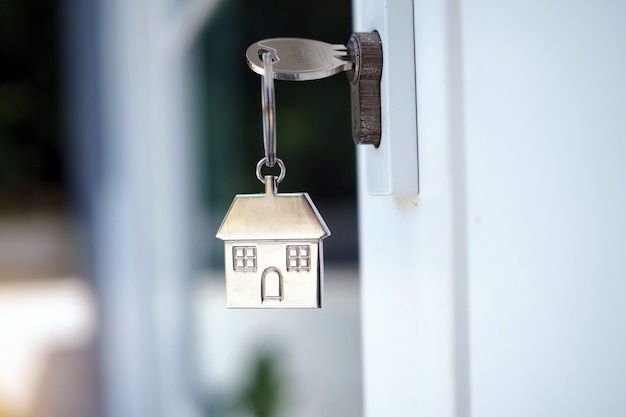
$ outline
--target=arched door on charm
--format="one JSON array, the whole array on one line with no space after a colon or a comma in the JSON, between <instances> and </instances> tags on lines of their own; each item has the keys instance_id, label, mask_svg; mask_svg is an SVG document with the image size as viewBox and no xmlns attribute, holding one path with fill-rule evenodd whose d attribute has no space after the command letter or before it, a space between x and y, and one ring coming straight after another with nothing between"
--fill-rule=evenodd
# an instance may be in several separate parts
<instances>
[{"instance_id":1,"label":"arched door on charm","mask_svg":"<svg viewBox=\"0 0 626 417\"><path fill-rule=\"evenodd\" d=\"M270 267L265 269L262 275L261 280L261 295L262 301L274 300L281 301L283 298L283 277L282 273L279 268L274 267Z\"/></svg>"}]
</instances>

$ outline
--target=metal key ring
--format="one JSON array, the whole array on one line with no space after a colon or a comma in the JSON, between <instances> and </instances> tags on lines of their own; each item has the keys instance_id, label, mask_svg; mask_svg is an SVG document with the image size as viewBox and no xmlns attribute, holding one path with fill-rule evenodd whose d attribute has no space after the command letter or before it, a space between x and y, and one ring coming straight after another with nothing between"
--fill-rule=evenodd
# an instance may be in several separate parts
<instances>
[{"instance_id":1,"label":"metal key ring","mask_svg":"<svg viewBox=\"0 0 626 417\"><path fill-rule=\"evenodd\" d=\"M256 175L259 180L263 183L265 183L265 180L261 172L263 165L269 166L267 162L267 157L263 157L257 164L256 169ZM283 162L280 158L276 158L275 161L277 165L278 165L280 169L280 173L276 181L278 184L282 182L285 176L286 172L286 168Z\"/></svg>"},{"instance_id":2,"label":"metal key ring","mask_svg":"<svg viewBox=\"0 0 626 417\"><path fill-rule=\"evenodd\" d=\"M275 92L273 74L273 65L270 51L264 51L262 54L264 68L264 72L262 78L262 107L264 135L264 143L266 163L267 167L273 167L276 161L276 139L275 116L276 109L275 98Z\"/></svg>"}]
</instances>

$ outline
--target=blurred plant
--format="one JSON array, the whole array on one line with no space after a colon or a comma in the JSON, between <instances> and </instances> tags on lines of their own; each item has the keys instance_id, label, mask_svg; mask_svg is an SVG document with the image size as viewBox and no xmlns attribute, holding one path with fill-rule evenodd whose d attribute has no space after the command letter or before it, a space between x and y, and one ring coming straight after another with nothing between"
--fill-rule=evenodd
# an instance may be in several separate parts
<instances>
[{"instance_id":1,"label":"blurred plant","mask_svg":"<svg viewBox=\"0 0 626 417\"><path fill-rule=\"evenodd\" d=\"M253 366L249 379L235 404L235 408L242 408L248 411L255 417L273 417L277 415L277 412L284 398L282 379L279 372L276 356L268 352L262 352L257 357Z\"/></svg>"}]
</instances>

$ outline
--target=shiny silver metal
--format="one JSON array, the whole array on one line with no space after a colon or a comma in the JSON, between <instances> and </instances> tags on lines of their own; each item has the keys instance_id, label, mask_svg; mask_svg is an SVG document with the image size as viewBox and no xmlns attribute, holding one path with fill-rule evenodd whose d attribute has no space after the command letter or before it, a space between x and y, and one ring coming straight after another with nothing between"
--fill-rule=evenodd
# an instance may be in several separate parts
<instances>
[{"instance_id":1,"label":"shiny silver metal","mask_svg":"<svg viewBox=\"0 0 626 417\"><path fill-rule=\"evenodd\" d=\"M262 108L264 136L264 145L266 165L270 167L274 166L276 159L276 127L275 123L276 115L275 92L273 74L273 66L271 53L266 51L262 54L263 64L263 71L261 79L262 85Z\"/></svg>"},{"instance_id":2,"label":"shiny silver metal","mask_svg":"<svg viewBox=\"0 0 626 417\"><path fill-rule=\"evenodd\" d=\"M217 237L223 240L225 245L226 303L228 308L321 308L323 300L323 249L322 240L330 235L330 231L307 193L278 193L276 176L265 176L265 194L249 194L236 196L217 233Z\"/></svg>"},{"instance_id":3,"label":"shiny silver metal","mask_svg":"<svg viewBox=\"0 0 626 417\"><path fill-rule=\"evenodd\" d=\"M267 162L267 157L263 157L257 164L256 169L256 175L259 180L264 184L266 180L261 172L263 165L269 166ZM276 180L276 183L279 184L282 182L286 174L286 168L284 162L280 158L276 158L275 163L279 165L280 171L279 175Z\"/></svg>"},{"instance_id":4,"label":"shiny silver metal","mask_svg":"<svg viewBox=\"0 0 626 417\"><path fill-rule=\"evenodd\" d=\"M252 70L260 75L264 74L263 54L267 52L271 53L273 60L273 77L278 80L297 81L315 80L328 77L351 69L353 65L345 45L337 44L330 44L315 40L296 38L276 38L259 41L253 44L247 49L246 54L248 65Z\"/></svg>"}]
</instances>

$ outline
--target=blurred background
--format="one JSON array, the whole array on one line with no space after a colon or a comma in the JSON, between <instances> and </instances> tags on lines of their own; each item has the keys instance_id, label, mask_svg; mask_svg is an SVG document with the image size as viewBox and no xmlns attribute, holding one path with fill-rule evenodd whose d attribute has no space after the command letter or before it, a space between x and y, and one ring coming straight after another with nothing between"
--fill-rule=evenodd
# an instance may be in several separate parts
<instances>
[{"instance_id":1,"label":"blurred background","mask_svg":"<svg viewBox=\"0 0 626 417\"><path fill-rule=\"evenodd\" d=\"M0 4L0 416L261 416L361 415L361 372L354 146L351 137L349 85L343 75L312 82L276 82L278 153L288 168L281 192L308 192L334 234L326 241L326 306L320 311L225 310L222 242L213 237L235 194L263 192L253 170L263 155L259 77L245 65L245 49L256 40L282 36L303 37L344 44L351 34L350 1L307 2L235 0L157 0L149 2L113 0L3 0Z\"/></svg>"}]
</instances>

